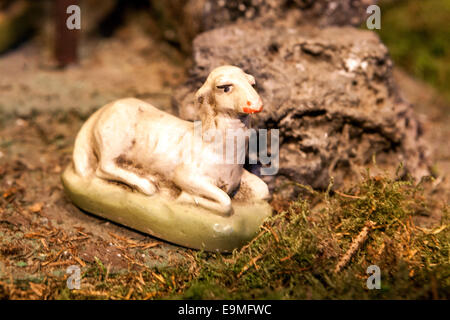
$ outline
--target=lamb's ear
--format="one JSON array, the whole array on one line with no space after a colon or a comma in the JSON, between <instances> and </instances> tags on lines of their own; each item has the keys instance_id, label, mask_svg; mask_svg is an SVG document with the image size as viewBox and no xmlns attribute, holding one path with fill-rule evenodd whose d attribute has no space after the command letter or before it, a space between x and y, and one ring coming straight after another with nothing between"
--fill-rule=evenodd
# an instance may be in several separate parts
<instances>
[{"instance_id":1,"label":"lamb's ear","mask_svg":"<svg viewBox=\"0 0 450 320\"><path fill-rule=\"evenodd\" d=\"M252 75L248 74L245 74L247 79L250 84L251 85L255 85L256 83L255 79Z\"/></svg>"},{"instance_id":2,"label":"lamb's ear","mask_svg":"<svg viewBox=\"0 0 450 320\"><path fill-rule=\"evenodd\" d=\"M212 90L211 83L207 80L203 85L197 92L195 96L195 101L197 108L197 113L198 117L202 122L204 128L211 128L214 124L214 103L215 103Z\"/></svg>"},{"instance_id":3,"label":"lamb's ear","mask_svg":"<svg viewBox=\"0 0 450 320\"><path fill-rule=\"evenodd\" d=\"M207 80L200 89L196 92L195 97L195 101L200 113L206 113L210 114L213 113L214 97L213 99L211 84Z\"/></svg>"},{"instance_id":4,"label":"lamb's ear","mask_svg":"<svg viewBox=\"0 0 450 320\"><path fill-rule=\"evenodd\" d=\"M208 82L205 82L202 87L196 92L195 96L196 102L198 105L202 105L208 98L211 94L211 91L210 86Z\"/></svg>"}]
</instances>

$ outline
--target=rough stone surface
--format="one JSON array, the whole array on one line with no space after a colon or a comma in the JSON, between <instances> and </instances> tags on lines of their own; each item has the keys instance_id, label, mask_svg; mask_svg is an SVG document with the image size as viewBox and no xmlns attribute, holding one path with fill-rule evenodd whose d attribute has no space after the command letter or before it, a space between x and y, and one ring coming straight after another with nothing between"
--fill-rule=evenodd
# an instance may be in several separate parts
<instances>
[{"instance_id":1,"label":"rough stone surface","mask_svg":"<svg viewBox=\"0 0 450 320\"><path fill-rule=\"evenodd\" d=\"M361 23L366 16L366 7L377 2L372 0L265 0L232 0L224 1L208 0L209 1L202 0L205 2L204 11L204 27L206 30L211 29L239 20L251 20L257 18L262 18L268 22L274 19L279 19L296 13L299 23L308 23L322 26L333 25L357 25Z\"/></svg>"},{"instance_id":2,"label":"rough stone surface","mask_svg":"<svg viewBox=\"0 0 450 320\"><path fill-rule=\"evenodd\" d=\"M176 94L173 104L181 117L192 120L197 118L196 109L193 103L193 95L210 71L219 65L232 64L255 76L257 83L257 89L265 105L264 111L254 117L254 125L260 128L276 128L280 130L280 166L279 175L318 188L326 188L330 180L334 176L336 186L359 175L361 168L370 166L375 158L379 167L386 165L391 168L403 163L402 174L411 174L416 178L428 173L427 156L421 141L421 127L414 115L410 106L400 99L392 79L392 64L387 50L375 33L355 29L351 27L331 27L320 29L309 26L290 28L281 26L265 28L254 22L244 22L206 32L196 37L193 47L194 64L191 70L190 79Z\"/></svg>"},{"instance_id":3,"label":"rough stone surface","mask_svg":"<svg viewBox=\"0 0 450 320\"><path fill-rule=\"evenodd\" d=\"M343 26L348 25L357 26L361 24L367 16L366 10L369 5L376 4L378 0L253 0L168 0L164 1L152 2L152 10L157 14L159 25L167 31L163 35L170 41L180 42L182 48L189 52L191 48L191 42L194 37L201 32L224 26L234 22L255 21L263 25L270 26L281 21L291 25L302 25L309 24L323 27L333 25Z\"/></svg>"}]
</instances>

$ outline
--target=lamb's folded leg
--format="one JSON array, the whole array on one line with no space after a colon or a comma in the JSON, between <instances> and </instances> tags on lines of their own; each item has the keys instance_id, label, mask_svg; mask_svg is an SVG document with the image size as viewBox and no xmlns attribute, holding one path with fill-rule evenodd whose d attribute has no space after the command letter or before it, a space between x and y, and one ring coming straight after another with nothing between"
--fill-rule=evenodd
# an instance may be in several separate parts
<instances>
[{"instance_id":1,"label":"lamb's folded leg","mask_svg":"<svg viewBox=\"0 0 450 320\"><path fill-rule=\"evenodd\" d=\"M228 216L232 214L231 200L228 194L210 182L205 178L200 176L181 174L176 173L174 179L174 183L180 187L183 191L176 201L195 204L218 213L219 215Z\"/></svg>"},{"instance_id":2,"label":"lamb's folded leg","mask_svg":"<svg viewBox=\"0 0 450 320\"><path fill-rule=\"evenodd\" d=\"M141 192L147 195L153 195L157 190L156 186L147 178L138 176L136 173L129 171L118 166L113 162L101 161L97 169L96 174L99 177L104 179L118 181L126 184L137 189Z\"/></svg>"},{"instance_id":3,"label":"lamb's folded leg","mask_svg":"<svg viewBox=\"0 0 450 320\"><path fill-rule=\"evenodd\" d=\"M270 198L270 195L267 184L260 178L257 176L244 169L241 178L241 185L245 184L249 189L251 189L253 197L256 199L267 200Z\"/></svg>"}]
</instances>

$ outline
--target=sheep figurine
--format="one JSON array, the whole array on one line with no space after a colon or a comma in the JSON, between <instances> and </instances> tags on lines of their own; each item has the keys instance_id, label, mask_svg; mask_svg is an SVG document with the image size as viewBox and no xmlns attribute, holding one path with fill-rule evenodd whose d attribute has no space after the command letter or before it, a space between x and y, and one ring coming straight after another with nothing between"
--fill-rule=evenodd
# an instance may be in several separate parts
<instances>
[{"instance_id":1,"label":"sheep figurine","mask_svg":"<svg viewBox=\"0 0 450 320\"><path fill-rule=\"evenodd\" d=\"M217 141L208 141L205 137L211 132L219 133L218 137L226 137L229 129L240 130L245 134L250 124L250 115L262 111L262 101L253 87L255 83L254 77L235 66L222 66L213 70L195 96L201 119L201 134L195 134L196 128L194 122L182 120L138 99L132 98L121 99L106 105L94 113L83 125L76 138L73 154L73 164L70 179L68 172L62 181L76 203L74 188L70 186L76 178L82 181L101 180L102 186L112 182L129 188L127 201L136 192L147 198L146 203L160 194L163 188L168 188L175 192L174 202L184 207L201 208L210 214L225 218L233 215L232 197L245 185L247 190L244 197L247 202L256 201L263 201L269 198L268 187L260 178L244 169L243 164L238 161L228 162L219 161L223 155L217 147ZM225 232L223 223L214 223L215 232ZM244 152L247 145L240 145L237 154ZM159 232L145 230L149 233L166 238ZM103 211L104 217L107 210L90 207L92 211ZM114 219L123 224L123 213L119 219ZM174 240L187 246L200 247ZM78 193L84 192L80 187ZM267 217L267 206L264 212Z\"/></svg>"}]
</instances>

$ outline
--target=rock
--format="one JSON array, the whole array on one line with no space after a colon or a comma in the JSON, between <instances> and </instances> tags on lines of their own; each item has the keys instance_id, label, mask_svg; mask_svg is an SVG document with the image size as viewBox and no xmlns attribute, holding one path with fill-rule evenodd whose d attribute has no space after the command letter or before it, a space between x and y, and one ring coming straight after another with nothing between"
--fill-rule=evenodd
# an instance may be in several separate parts
<instances>
[{"instance_id":1,"label":"rock","mask_svg":"<svg viewBox=\"0 0 450 320\"><path fill-rule=\"evenodd\" d=\"M168 1L149 1L151 7L151 11L159 27L154 31L159 33L163 38L172 43L178 43L185 52L190 52L192 41L197 34L203 30L203 23L205 0L170 0Z\"/></svg>"},{"instance_id":2,"label":"rock","mask_svg":"<svg viewBox=\"0 0 450 320\"><path fill-rule=\"evenodd\" d=\"M244 22L202 33L196 38L193 45L193 65L188 82L177 91L173 104L178 114L183 118L191 120L198 119L193 102L193 95L211 70L219 65L230 64L238 66L256 77L258 91L264 103L264 111L253 118L257 128L280 129L280 162L279 175L316 188L326 188L332 176L336 187L357 177L362 169L371 165L374 159L380 168L395 168L401 161L403 165L400 175L410 174L417 178L429 173L426 153L421 140L421 127L410 106L399 98L392 76L392 64L387 50L375 33L348 27L329 27L321 29L310 26L288 27L279 25L267 29L256 22Z\"/></svg>"},{"instance_id":3,"label":"rock","mask_svg":"<svg viewBox=\"0 0 450 320\"><path fill-rule=\"evenodd\" d=\"M203 27L207 30L219 27L235 21L250 20L261 18L260 22L270 23L276 20L281 20L292 16L296 18L296 24L312 24L321 26L338 25L351 25L356 26L362 23L366 16L366 8L378 1L366 0L258 0L233 0L223 1L210 0L204 1L204 10Z\"/></svg>"},{"instance_id":4,"label":"rock","mask_svg":"<svg viewBox=\"0 0 450 320\"><path fill-rule=\"evenodd\" d=\"M293 25L301 25L310 24L320 26L337 25L341 26L348 25L357 26L361 24L367 16L366 11L367 7L378 2L370 0L248 0L168 0L164 1L151 1L152 9L161 28L165 30L164 36L171 41L178 42L185 51L191 50L191 42L198 33L224 26L236 22L250 21L254 20L263 25L269 26L282 21L286 24Z\"/></svg>"}]
</instances>

